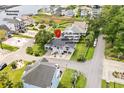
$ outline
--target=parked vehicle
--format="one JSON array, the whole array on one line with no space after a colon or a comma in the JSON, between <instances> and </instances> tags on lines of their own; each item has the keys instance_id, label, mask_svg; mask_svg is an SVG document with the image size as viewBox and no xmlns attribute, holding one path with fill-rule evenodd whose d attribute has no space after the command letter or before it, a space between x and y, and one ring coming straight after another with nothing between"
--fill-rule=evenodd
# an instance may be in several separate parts
<instances>
[{"instance_id":1,"label":"parked vehicle","mask_svg":"<svg viewBox=\"0 0 124 93\"><path fill-rule=\"evenodd\" d=\"M94 44L93 46L96 47L97 45L97 41L99 40L95 39Z\"/></svg>"},{"instance_id":2,"label":"parked vehicle","mask_svg":"<svg viewBox=\"0 0 124 93\"><path fill-rule=\"evenodd\" d=\"M0 71L4 69L7 65L6 63L2 63L1 65L0 63Z\"/></svg>"}]
</instances>

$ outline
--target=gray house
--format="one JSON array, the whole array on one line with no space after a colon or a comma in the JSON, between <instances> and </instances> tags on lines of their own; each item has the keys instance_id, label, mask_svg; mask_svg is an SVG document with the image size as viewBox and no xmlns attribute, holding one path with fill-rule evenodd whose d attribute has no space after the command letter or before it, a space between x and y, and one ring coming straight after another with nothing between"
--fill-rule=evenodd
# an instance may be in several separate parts
<instances>
[{"instance_id":1,"label":"gray house","mask_svg":"<svg viewBox=\"0 0 124 93\"><path fill-rule=\"evenodd\" d=\"M61 74L59 73L61 72L60 69L53 64L46 62L46 58L45 60L42 60L35 63L31 65L30 65L26 68L24 73L22 79L24 86L24 88L57 88L59 83L60 77Z\"/></svg>"},{"instance_id":2,"label":"gray house","mask_svg":"<svg viewBox=\"0 0 124 93\"><path fill-rule=\"evenodd\" d=\"M45 49L49 51L49 50L52 51L52 54L57 54L57 53L61 54L65 54L66 53L70 54L74 52L75 44L74 42L73 44L73 41L67 38L58 38L60 39L54 38L51 42L45 45Z\"/></svg>"},{"instance_id":3,"label":"gray house","mask_svg":"<svg viewBox=\"0 0 124 93\"><path fill-rule=\"evenodd\" d=\"M6 24L9 29L15 33L22 32L26 32L25 24L21 19L17 18L12 18L14 19L7 19L5 20L9 22Z\"/></svg>"}]
</instances>

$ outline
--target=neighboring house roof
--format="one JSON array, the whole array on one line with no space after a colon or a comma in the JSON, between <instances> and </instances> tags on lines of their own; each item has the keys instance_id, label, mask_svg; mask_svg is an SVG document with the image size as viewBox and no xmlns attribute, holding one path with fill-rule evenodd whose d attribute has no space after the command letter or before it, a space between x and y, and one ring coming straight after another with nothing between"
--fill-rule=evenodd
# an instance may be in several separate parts
<instances>
[{"instance_id":1,"label":"neighboring house roof","mask_svg":"<svg viewBox=\"0 0 124 93\"><path fill-rule=\"evenodd\" d=\"M11 30L5 25L0 25L0 29L3 29L8 32Z\"/></svg>"},{"instance_id":2,"label":"neighboring house roof","mask_svg":"<svg viewBox=\"0 0 124 93\"><path fill-rule=\"evenodd\" d=\"M52 86L51 85L51 83L56 70L55 64L54 66L53 64L46 62L38 62L33 65L33 66L26 70L26 71L22 79L23 79L24 83L30 84L35 86L44 88Z\"/></svg>"},{"instance_id":3,"label":"neighboring house roof","mask_svg":"<svg viewBox=\"0 0 124 93\"><path fill-rule=\"evenodd\" d=\"M9 23L16 24L20 22L22 22L22 20L18 18L8 19L10 18L5 18L4 21L7 21Z\"/></svg>"},{"instance_id":4,"label":"neighboring house roof","mask_svg":"<svg viewBox=\"0 0 124 93\"><path fill-rule=\"evenodd\" d=\"M65 29L64 33L71 33L69 32L76 33L82 33L86 34L88 26L85 22L74 22L74 24L72 24L72 26Z\"/></svg>"},{"instance_id":5,"label":"neighboring house roof","mask_svg":"<svg viewBox=\"0 0 124 93\"><path fill-rule=\"evenodd\" d=\"M74 14L73 10L69 10L65 11L65 16L74 16Z\"/></svg>"}]
</instances>

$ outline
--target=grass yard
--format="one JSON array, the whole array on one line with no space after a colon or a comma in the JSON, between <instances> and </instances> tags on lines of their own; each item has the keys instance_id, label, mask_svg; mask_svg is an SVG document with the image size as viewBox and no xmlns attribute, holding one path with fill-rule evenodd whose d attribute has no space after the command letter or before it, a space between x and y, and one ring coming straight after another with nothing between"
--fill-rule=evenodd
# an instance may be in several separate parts
<instances>
[{"instance_id":1,"label":"grass yard","mask_svg":"<svg viewBox=\"0 0 124 93\"><path fill-rule=\"evenodd\" d=\"M22 34L15 35L14 33L13 37L17 37L24 38L33 38L33 37L25 35L20 35Z\"/></svg>"},{"instance_id":2,"label":"grass yard","mask_svg":"<svg viewBox=\"0 0 124 93\"><path fill-rule=\"evenodd\" d=\"M76 44L76 48L72 56L71 55L71 60L76 60L77 61L80 56L85 56L85 59L88 60L92 59L94 52L94 48L92 47L89 48L86 54L86 51L87 49L84 39L80 39L79 43Z\"/></svg>"},{"instance_id":3,"label":"grass yard","mask_svg":"<svg viewBox=\"0 0 124 93\"><path fill-rule=\"evenodd\" d=\"M84 39L81 39L76 45L76 47L74 52L72 56L71 55L71 60L77 60L80 55L84 55L86 49ZM80 42L81 42L81 43L80 44Z\"/></svg>"},{"instance_id":4,"label":"grass yard","mask_svg":"<svg viewBox=\"0 0 124 93\"><path fill-rule=\"evenodd\" d=\"M111 82L108 84L109 88L124 88L124 84L114 83L115 82ZM101 87L104 88L108 88L106 87L107 85L106 80L102 80L102 84Z\"/></svg>"},{"instance_id":5,"label":"grass yard","mask_svg":"<svg viewBox=\"0 0 124 93\"><path fill-rule=\"evenodd\" d=\"M86 55L86 60L89 60L93 58L94 51L94 47L90 47L87 54Z\"/></svg>"},{"instance_id":6,"label":"grass yard","mask_svg":"<svg viewBox=\"0 0 124 93\"><path fill-rule=\"evenodd\" d=\"M13 83L20 82L21 82L21 78L24 71L26 67L29 62L25 61L24 64L25 64L24 67L20 68L21 69L12 70L11 64L6 67L6 68L1 71L0 70L0 74L4 72L9 72L7 73L9 78L9 79L13 81ZM0 83L0 87L2 87L1 81Z\"/></svg>"},{"instance_id":7,"label":"grass yard","mask_svg":"<svg viewBox=\"0 0 124 93\"><path fill-rule=\"evenodd\" d=\"M58 87L61 88L72 88L73 86L72 81L73 73L76 71L71 69L66 69L64 72L64 73ZM76 85L76 88L84 88L86 85L86 77L82 74L81 73L78 77Z\"/></svg>"},{"instance_id":8,"label":"grass yard","mask_svg":"<svg viewBox=\"0 0 124 93\"><path fill-rule=\"evenodd\" d=\"M19 49L18 47L13 46L2 43L3 50L4 49L11 51L15 51Z\"/></svg>"}]
</instances>

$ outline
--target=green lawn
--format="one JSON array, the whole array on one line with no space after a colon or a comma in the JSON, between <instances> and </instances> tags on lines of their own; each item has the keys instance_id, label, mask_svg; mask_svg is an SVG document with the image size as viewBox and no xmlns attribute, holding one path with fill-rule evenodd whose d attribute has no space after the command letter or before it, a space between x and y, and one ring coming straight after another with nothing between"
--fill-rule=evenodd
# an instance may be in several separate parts
<instances>
[{"instance_id":1,"label":"green lawn","mask_svg":"<svg viewBox=\"0 0 124 93\"><path fill-rule=\"evenodd\" d=\"M2 43L3 50L4 49L11 51L15 51L19 49L18 47L13 46Z\"/></svg>"},{"instance_id":2,"label":"green lawn","mask_svg":"<svg viewBox=\"0 0 124 93\"><path fill-rule=\"evenodd\" d=\"M20 68L22 69L12 70L11 65L9 65L4 69L1 71L0 70L0 74L4 72L7 72L8 74L9 79L13 81L14 83L22 81L21 80L21 78L24 71L26 67L29 62L25 61L24 64L25 64L24 67ZM1 81L0 83L0 87L2 87Z\"/></svg>"},{"instance_id":3,"label":"green lawn","mask_svg":"<svg viewBox=\"0 0 124 93\"><path fill-rule=\"evenodd\" d=\"M92 47L89 48L87 52L86 54L86 52L87 48L85 42L83 38L81 38L79 42L79 43L76 44L76 47L74 52L72 56L71 55L71 60L76 60L77 61L80 56L85 56L85 59L88 60L92 59L94 52L94 48Z\"/></svg>"},{"instance_id":4,"label":"green lawn","mask_svg":"<svg viewBox=\"0 0 124 93\"><path fill-rule=\"evenodd\" d=\"M71 69L66 69L64 72L64 73L58 87L61 88L72 88L73 87L72 82L73 73L76 71ZM81 74L81 76L80 74L77 80L76 87L77 88L84 88L86 85L86 80L85 76Z\"/></svg>"},{"instance_id":5,"label":"green lawn","mask_svg":"<svg viewBox=\"0 0 124 93\"><path fill-rule=\"evenodd\" d=\"M86 59L89 60L93 58L94 51L94 47L90 47L87 54L86 55Z\"/></svg>"},{"instance_id":6,"label":"green lawn","mask_svg":"<svg viewBox=\"0 0 124 93\"><path fill-rule=\"evenodd\" d=\"M84 75L80 75L76 85L77 88L84 88L86 85L86 77Z\"/></svg>"},{"instance_id":7,"label":"green lawn","mask_svg":"<svg viewBox=\"0 0 124 93\"><path fill-rule=\"evenodd\" d=\"M76 44L76 47L74 52L73 55L71 56L71 60L77 60L80 55L84 55L85 54L86 46L85 45L84 39L81 39L79 42L79 43ZM81 42L81 43L80 43Z\"/></svg>"},{"instance_id":8,"label":"green lawn","mask_svg":"<svg viewBox=\"0 0 124 93\"><path fill-rule=\"evenodd\" d=\"M15 35L14 33L13 37L17 37L24 38L33 38L33 37L25 35L20 35L22 34Z\"/></svg>"},{"instance_id":9,"label":"green lawn","mask_svg":"<svg viewBox=\"0 0 124 93\"><path fill-rule=\"evenodd\" d=\"M109 88L124 88L124 84L114 83L115 82L111 82L108 84ZM100 87L104 88L108 88L105 86L107 85L106 80L102 80L102 86Z\"/></svg>"}]
</instances>

